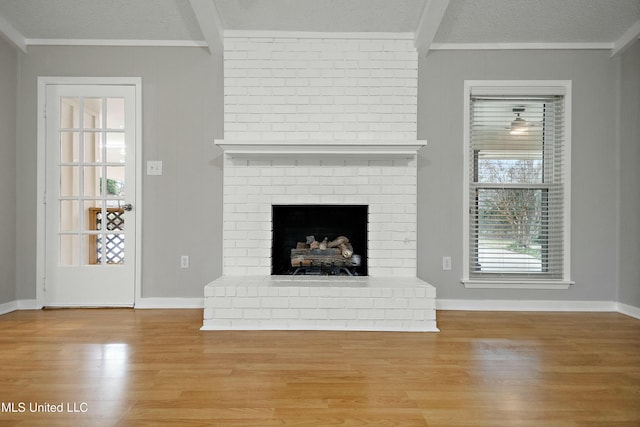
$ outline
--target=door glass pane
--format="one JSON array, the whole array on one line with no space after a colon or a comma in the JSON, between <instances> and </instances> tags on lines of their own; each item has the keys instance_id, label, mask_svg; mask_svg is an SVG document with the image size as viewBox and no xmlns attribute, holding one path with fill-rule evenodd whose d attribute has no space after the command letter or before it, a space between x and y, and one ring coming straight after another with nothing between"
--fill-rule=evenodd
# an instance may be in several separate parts
<instances>
[{"instance_id":1,"label":"door glass pane","mask_svg":"<svg viewBox=\"0 0 640 427\"><path fill-rule=\"evenodd\" d=\"M90 231L101 230L100 226L101 224L100 220L102 205L102 200L87 200L82 203L84 203L84 207L83 211L84 215L84 231Z\"/></svg>"},{"instance_id":2,"label":"door glass pane","mask_svg":"<svg viewBox=\"0 0 640 427\"><path fill-rule=\"evenodd\" d=\"M80 98L60 98L60 129L71 129L80 127L80 108L79 110L80 102Z\"/></svg>"},{"instance_id":3,"label":"door glass pane","mask_svg":"<svg viewBox=\"0 0 640 427\"><path fill-rule=\"evenodd\" d=\"M74 266L78 265L78 260L79 248L80 242L79 235L71 234L64 234L60 235L59 242L60 246L59 249L60 259L59 261L61 266Z\"/></svg>"},{"instance_id":4,"label":"door glass pane","mask_svg":"<svg viewBox=\"0 0 640 427\"><path fill-rule=\"evenodd\" d=\"M65 197L77 197L79 194L79 166L60 166L60 196Z\"/></svg>"},{"instance_id":5,"label":"door glass pane","mask_svg":"<svg viewBox=\"0 0 640 427\"><path fill-rule=\"evenodd\" d=\"M124 265L124 228L125 212L122 208L125 202L125 105L124 98L72 97L61 98L60 119L60 184L59 263L64 266L93 265Z\"/></svg>"},{"instance_id":6,"label":"door glass pane","mask_svg":"<svg viewBox=\"0 0 640 427\"><path fill-rule=\"evenodd\" d=\"M111 163L125 163L125 137L124 133L120 132L120 133L111 132L106 134L106 162Z\"/></svg>"},{"instance_id":7,"label":"door glass pane","mask_svg":"<svg viewBox=\"0 0 640 427\"><path fill-rule=\"evenodd\" d=\"M84 163L96 163L102 161L102 146L101 142L102 138L102 133L98 132L85 132L83 135L83 139Z\"/></svg>"},{"instance_id":8,"label":"door glass pane","mask_svg":"<svg viewBox=\"0 0 640 427\"><path fill-rule=\"evenodd\" d=\"M79 162L79 134L76 132L60 132L60 163L75 163Z\"/></svg>"},{"instance_id":9,"label":"door glass pane","mask_svg":"<svg viewBox=\"0 0 640 427\"><path fill-rule=\"evenodd\" d=\"M90 129L95 128L97 129L102 128L102 98L84 98L84 128Z\"/></svg>"},{"instance_id":10,"label":"door glass pane","mask_svg":"<svg viewBox=\"0 0 640 427\"><path fill-rule=\"evenodd\" d=\"M101 195L102 173L102 166L83 166L84 189L83 194L86 197L95 197Z\"/></svg>"},{"instance_id":11,"label":"door glass pane","mask_svg":"<svg viewBox=\"0 0 640 427\"><path fill-rule=\"evenodd\" d=\"M125 195L125 166L109 166L106 168L107 172L107 196L119 196L121 197Z\"/></svg>"},{"instance_id":12,"label":"door glass pane","mask_svg":"<svg viewBox=\"0 0 640 427\"><path fill-rule=\"evenodd\" d=\"M80 238L82 246L82 250L80 254L81 260L82 265L88 265L97 264L97 259L98 257L96 247L96 243L97 235L83 234Z\"/></svg>"},{"instance_id":13,"label":"door glass pane","mask_svg":"<svg viewBox=\"0 0 640 427\"><path fill-rule=\"evenodd\" d=\"M90 250L92 257L95 253L95 259L92 263L115 265L124 264L124 259L125 255L124 244L125 236L123 232L125 222L125 212L122 208L112 207L106 208L106 216L102 217L102 212L98 212L96 219L98 223L98 227L106 232L93 236L92 243L95 243Z\"/></svg>"},{"instance_id":14,"label":"door glass pane","mask_svg":"<svg viewBox=\"0 0 640 427\"><path fill-rule=\"evenodd\" d=\"M125 260L125 234L105 234L105 260L106 264L113 265L124 264Z\"/></svg>"},{"instance_id":15,"label":"door glass pane","mask_svg":"<svg viewBox=\"0 0 640 427\"><path fill-rule=\"evenodd\" d=\"M61 200L60 203L60 231L64 232L79 231L80 229L80 223L79 202L76 200Z\"/></svg>"},{"instance_id":16,"label":"door glass pane","mask_svg":"<svg viewBox=\"0 0 640 427\"><path fill-rule=\"evenodd\" d=\"M107 115L106 120L108 129L124 129L125 125L125 119L124 98L108 98L106 102L107 104Z\"/></svg>"}]
</instances>

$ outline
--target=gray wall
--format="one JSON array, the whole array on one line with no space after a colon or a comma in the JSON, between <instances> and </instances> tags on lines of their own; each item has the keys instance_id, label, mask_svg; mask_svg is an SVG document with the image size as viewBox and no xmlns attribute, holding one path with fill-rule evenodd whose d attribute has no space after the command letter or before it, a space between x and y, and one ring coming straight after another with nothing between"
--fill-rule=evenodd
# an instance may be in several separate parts
<instances>
[{"instance_id":1,"label":"gray wall","mask_svg":"<svg viewBox=\"0 0 640 427\"><path fill-rule=\"evenodd\" d=\"M428 146L421 152L418 173L419 188L418 203L419 226L418 233L418 276L436 286L438 299L506 299L615 301L617 296L617 175L616 110L617 103L618 61L610 59L610 51L533 51L433 51L421 59L419 71L418 122L418 137L428 139ZM572 136L572 216L571 262L572 278L577 283L568 290L488 290L466 289L459 283L462 276L463 166L463 82L470 79L551 80L572 80L573 95ZM442 271L442 255L452 255L453 271Z\"/></svg>"},{"instance_id":2,"label":"gray wall","mask_svg":"<svg viewBox=\"0 0 640 427\"><path fill-rule=\"evenodd\" d=\"M619 302L640 308L640 42L636 42L622 57L621 84L620 123L620 230Z\"/></svg>"},{"instance_id":3,"label":"gray wall","mask_svg":"<svg viewBox=\"0 0 640 427\"><path fill-rule=\"evenodd\" d=\"M221 275L222 177L220 152L212 146L212 140L223 136L223 102L222 57L197 48L30 47L27 55L20 55L19 116L19 135L17 159L19 173L17 207L20 214L17 223L19 246L17 252L18 299L33 299L36 295L36 122L37 76L140 76L143 83L143 160L163 160L164 176L143 176L142 263L142 297L203 297L203 285ZM190 255L191 265L190 269L180 269L180 255Z\"/></svg>"},{"instance_id":4,"label":"gray wall","mask_svg":"<svg viewBox=\"0 0 640 427\"><path fill-rule=\"evenodd\" d=\"M16 193L16 143L16 87L18 78L17 55L15 49L0 36L0 304L16 300L15 271L15 252L16 236L15 229L16 211L15 207Z\"/></svg>"},{"instance_id":5,"label":"gray wall","mask_svg":"<svg viewBox=\"0 0 640 427\"><path fill-rule=\"evenodd\" d=\"M609 51L434 51L419 61L419 137L430 141L419 157L419 231L419 276L437 287L440 299L507 299L620 301L640 307L638 287L638 154L638 45L620 60L609 58ZM221 57L197 48L30 47L28 55L18 54L20 78L4 70L15 54L0 44L0 89L18 80L17 168L5 158L14 158L14 149L2 139L2 179L15 184L14 173L17 169L17 208L16 229L16 299L36 298L36 76L141 76L143 80L143 160L164 160L164 175L160 177L143 177L143 275L142 292L144 297L202 297L203 285L221 275L222 180L220 151L212 147L211 139L223 137L223 82ZM462 152L463 83L464 79L550 79L573 80L572 233L572 273L576 285L564 291L469 290L460 285L462 250ZM11 103L0 102L0 120L12 123L15 118ZM453 271L442 272L441 257L452 255ZM13 200L15 191L0 182L0 196ZM191 255L191 269L179 269L179 256ZM1 259L2 274L13 275L12 264ZM0 302L13 299L0 283ZM0 224L0 236L12 239L11 230ZM628 93L619 105L619 93Z\"/></svg>"}]
</instances>

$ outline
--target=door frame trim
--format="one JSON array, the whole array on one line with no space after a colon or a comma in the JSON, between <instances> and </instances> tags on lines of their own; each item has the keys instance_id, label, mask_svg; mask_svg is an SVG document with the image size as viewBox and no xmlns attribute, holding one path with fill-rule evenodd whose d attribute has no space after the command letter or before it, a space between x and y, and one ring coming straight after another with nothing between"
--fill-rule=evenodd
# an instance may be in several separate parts
<instances>
[{"instance_id":1,"label":"door frame trim","mask_svg":"<svg viewBox=\"0 0 640 427\"><path fill-rule=\"evenodd\" d=\"M135 236L136 242L134 274L134 307L141 298L142 222L142 144L142 77L74 77L52 76L38 76L37 81L37 205L36 278L36 298L37 308L44 308L45 300L46 272L46 122L46 90L48 85L94 85L133 86L135 90L135 123L136 127L135 136L136 140L135 163L136 170L135 183L136 232Z\"/></svg>"}]
</instances>

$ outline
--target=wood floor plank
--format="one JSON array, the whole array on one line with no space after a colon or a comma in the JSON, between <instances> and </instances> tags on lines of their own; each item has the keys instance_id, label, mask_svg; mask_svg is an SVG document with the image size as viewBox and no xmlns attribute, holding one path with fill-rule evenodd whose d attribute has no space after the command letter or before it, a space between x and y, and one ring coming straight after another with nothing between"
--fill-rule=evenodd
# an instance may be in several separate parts
<instances>
[{"instance_id":1,"label":"wood floor plank","mask_svg":"<svg viewBox=\"0 0 640 427\"><path fill-rule=\"evenodd\" d=\"M203 310L74 309L70 310L18 311L0 317L0 426L257 426L510 426L635 426L640 426L640 321L617 313L438 312L439 333L404 333L317 331L200 331ZM21 404L85 404L86 412L43 413L19 410Z\"/></svg>"}]
</instances>

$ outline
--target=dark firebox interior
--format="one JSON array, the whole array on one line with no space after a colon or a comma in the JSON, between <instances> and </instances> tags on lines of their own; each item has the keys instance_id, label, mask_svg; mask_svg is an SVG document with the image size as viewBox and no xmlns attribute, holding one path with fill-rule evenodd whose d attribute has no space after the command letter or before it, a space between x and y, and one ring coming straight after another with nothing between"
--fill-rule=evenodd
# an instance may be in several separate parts
<instances>
[{"instance_id":1,"label":"dark firebox interior","mask_svg":"<svg viewBox=\"0 0 640 427\"><path fill-rule=\"evenodd\" d=\"M354 254L360 255L362 259L361 265L357 269L357 274L361 276L367 276L367 245L368 205L273 205L272 210L273 231L272 252L272 275L283 275L292 274L293 270L291 266L291 249L295 249L298 242L306 242L306 237L313 235L317 241L322 241L326 236L330 242L339 236L344 236L348 238L353 247Z\"/></svg>"}]
</instances>

